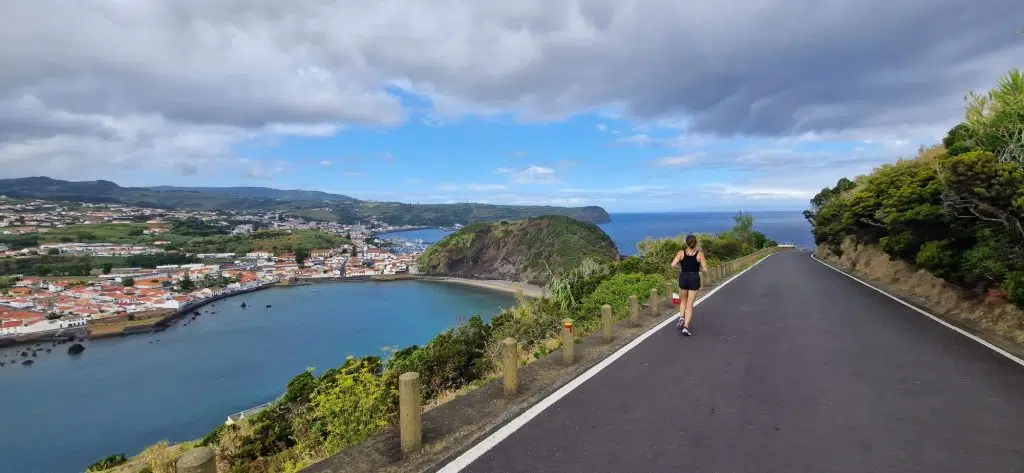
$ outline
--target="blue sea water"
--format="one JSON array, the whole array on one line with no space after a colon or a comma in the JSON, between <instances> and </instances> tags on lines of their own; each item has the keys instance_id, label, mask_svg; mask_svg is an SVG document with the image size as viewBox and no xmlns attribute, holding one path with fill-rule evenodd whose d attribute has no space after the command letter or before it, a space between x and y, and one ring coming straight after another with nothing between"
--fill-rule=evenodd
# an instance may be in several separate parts
<instances>
[{"instance_id":1,"label":"blue sea water","mask_svg":"<svg viewBox=\"0 0 1024 473\"><path fill-rule=\"evenodd\" d=\"M161 333L89 341L83 354L69 357L66 345L54 347L52 353L40 353L33 366L21 366L19 354L25 347L0 349L0 407L0 473L77 473L104 456L117 453L133 455L148 445L164 439L174 442L199 438L223 422L228 415L271 400L282 394L288 380L312 365L318 371L343 364L347 356L384 355L383 347L425 343L438 333L476 314L488 320L501 309L515 304L512 295L446 283L419 281L351 282L271 289L229 298L202 309L217 312L203 315L185 327L183 321ZM245 300L247 308L238 307Z\"/></svg>"},{"instance_id":2,"label":"blue sea water","mask_svg":"<svg viewBox=\"0 0 1024 473\"><path fill-rule=\"evenodd\" d=\"M628 255L636 254L638 243L647 237L659 238L682 235L689 233L716 233L728 230L733 227L735 212L666 212L664 213L618 213L610 214L611 222L599 225L614 241L620 253ZM814 248L810 225L800 211L767 211L765 212L749 212L754 218L754 228L764 233L770 238L780 243L790 243L802 248ZM432 229L410 231L381 234L382 238L398 237L414 239L422 239L427 242L437 242L452 231Z\"/></svg>"}]
</instances>

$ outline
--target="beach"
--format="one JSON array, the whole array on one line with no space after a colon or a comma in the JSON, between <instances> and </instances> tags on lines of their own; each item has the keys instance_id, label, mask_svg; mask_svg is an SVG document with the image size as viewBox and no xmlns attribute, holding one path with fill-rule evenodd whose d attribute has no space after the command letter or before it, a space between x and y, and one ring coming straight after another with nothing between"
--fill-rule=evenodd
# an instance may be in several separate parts
<instances>
[{"instance_id":1,"label":"beach","mask_svg":"<svg viewBox=\"0 0 1024 473\"><path fill-rule=\"evenodd\" d=\"M543 288L539 286L521 282L501 280L489 280L451 277L428 277L421 277L421 279L431 281L440 281L488 289L510 293L515 293L521 290L526 297L537 298L543 297L545 293Z\"/></svg>"}]
</instances>

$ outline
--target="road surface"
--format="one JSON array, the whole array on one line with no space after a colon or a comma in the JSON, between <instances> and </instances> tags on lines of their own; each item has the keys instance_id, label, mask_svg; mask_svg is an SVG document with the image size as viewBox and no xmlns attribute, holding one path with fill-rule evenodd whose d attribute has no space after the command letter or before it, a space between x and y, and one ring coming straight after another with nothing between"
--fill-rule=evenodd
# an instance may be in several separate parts
<instances>
[{"instance_id":1,"label":"road surface","mask_svg":"<svg viewBox=\"0 0 1024 473\"><path fill-rule=\"evenodd\" d=\"M670 325L660 330L476 459L462 471L471 473L556 472L1024 472L1024 368L988 348L811 259L806 251L776 254L721 289L696 308L695 336L684 338Z\"/></svg>"}]
</instances>

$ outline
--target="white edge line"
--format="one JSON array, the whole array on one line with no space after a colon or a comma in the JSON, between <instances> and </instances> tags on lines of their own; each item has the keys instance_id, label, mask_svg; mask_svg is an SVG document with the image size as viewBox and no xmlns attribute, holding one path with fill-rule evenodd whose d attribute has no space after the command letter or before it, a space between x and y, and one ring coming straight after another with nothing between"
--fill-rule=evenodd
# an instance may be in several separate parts
<instances>
[{"instance_id":1,"label":"white edge line","mask_svg":"<svg viewBox=\"0 0 1024 473\"><path fill-rule=\"evenodd\" d=\"M522 413L440 469L435 473L457 473L470 465L477 459L527 423L546 409L607 367L650 336L674 321L680 312L675 312L663 321L639 336L606 358ZM693 303L695 307L703 301L744 273L769 257L780 252L776 252L765 256L747 268L724 281L699 299Z\"/></svg>"},{"instance_id":2,"label":"white edge line","mask_svg":"<svg viewBox=\"0 0 1024 473\"><path fill-rule=\"evenodd\" d=\"M819 259L812 253L811 258L825 266L858 282L882 294L919 313L924 315L941 324L987 347L1024 367L1024 360L1023 360L983 339L943 320L936 316L913 305L869 283L862 280Z\"/></svg>"}]
</instances>

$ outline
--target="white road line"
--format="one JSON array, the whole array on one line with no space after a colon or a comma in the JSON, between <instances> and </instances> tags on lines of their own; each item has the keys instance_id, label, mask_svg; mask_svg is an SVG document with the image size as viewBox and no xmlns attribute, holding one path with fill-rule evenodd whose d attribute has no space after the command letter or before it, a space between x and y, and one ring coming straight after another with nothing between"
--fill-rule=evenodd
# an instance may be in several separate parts
<instances>
[{"instance_id":1,"label":"white road line","mask_svg":"<svg viewBox=\"0 0 1024 473\"><path fill-rule=\"evenodd\" d=\"M614 362L654 333L671 323L675 322L679 312L676 312L665 320L641 335L533 406L494 432L483 440L437 471L437 473L456 473L461 471L539 414ZM728 279L694 302L695 307L723 287L767 258L778 253L772 253L759 260L746 269Z\"/></svg>"},{"instance_id":2,"label":"white road line","mask_svg":"<svg viewBox=\"0 0 1024 473\"><path fill-rule=\"evenodd\" d=\"M841 270L819 259L812 253L811 258L825 266L846 276L882 294L919 313L924 315L941 324L983 345L1019 364L1024 367L1024 360L1023 360L983 339L957 327L947 322L932 314L902 300L895 296L875 286Z\"/></svg>"}]
</instances>

